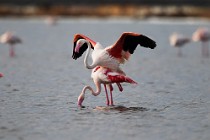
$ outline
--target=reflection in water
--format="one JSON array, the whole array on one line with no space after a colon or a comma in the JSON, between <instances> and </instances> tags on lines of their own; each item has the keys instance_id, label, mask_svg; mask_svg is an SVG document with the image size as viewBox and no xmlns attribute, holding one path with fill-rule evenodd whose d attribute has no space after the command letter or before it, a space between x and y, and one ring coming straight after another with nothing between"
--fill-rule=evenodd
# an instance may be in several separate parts
<instances>
[{"instance_id":1,"label":"reflection in water","mask_svg":"<svg viewBox=\"0 0 210 140\"><path fill-rule=\"evenodd\" d=\"M118 111L122 112L129 111L148 111L149 109L142 107L132 107L118 106L97 106L93 109L95 110L104 111Z\"/></svg>"}]
</instances>

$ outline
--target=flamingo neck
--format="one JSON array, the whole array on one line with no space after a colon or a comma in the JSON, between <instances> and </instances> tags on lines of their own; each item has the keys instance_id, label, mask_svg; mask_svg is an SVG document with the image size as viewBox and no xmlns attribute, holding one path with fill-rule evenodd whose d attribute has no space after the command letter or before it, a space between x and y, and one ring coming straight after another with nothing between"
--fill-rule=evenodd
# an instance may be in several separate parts
<instances>
[{"instance_id":1,"label":"flamingo neck","mask_svg":"<svg viewBox=\"0 0 210 140\"><path fill-rule=\"evenodd\" d=\"M88 46L88 49L86 55L85 54L84 64L87 69L92 69L96 67L97 65L97 63L92 63L90 66L88 63L88 58L90 54L91 48L91 46L89 42L87 40L86 42Z\"/></svg>"},{"instance_id":2,"label":"flamingo neck","mask_svg":"<svg viewBox=\"0 0 210 140\"><path fill-rule=\"evenodd\" d=\"M78 98L78 105L81 106L82 106L82 102L84 101L86 90L89 89L92 93L92 95L96 96L100 94L101 90L101 86L98 82L98 84L96 84L96 91L95 91L89 86L85 86L82 91Z\"/></svg>"},{"instance_id":3,"label":"flamingo neck","mask_svg":"<svg viewBox=\"0 0 210 140\"><path fill-rule=\"evenodd\" d=\"M83 89L81 95L82 93L84 97L85 94L87 89L91 91L92 95L96 96L100 94L101 90L101 86L97 84L96 87L96 91L95 91L89 86L85 86Z\"/></svg>"}]
</instances>

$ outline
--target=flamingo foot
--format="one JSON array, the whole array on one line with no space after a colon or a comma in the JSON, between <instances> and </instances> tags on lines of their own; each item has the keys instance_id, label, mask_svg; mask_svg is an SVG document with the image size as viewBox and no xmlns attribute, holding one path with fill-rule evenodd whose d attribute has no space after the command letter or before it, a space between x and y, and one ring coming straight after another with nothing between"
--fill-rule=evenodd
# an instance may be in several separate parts
<instances>
[{"instance_id":1,"label":"flamingo foot","mask_svg":"<svg viewBox=\"0 0 210 140\"><path fill-rule=\"evenodd\" d=\"M114 106L113 100L112 102L111 100L110 106Z\"/></svg>"},{"instance_id":2,"label":"flamingo foot","mask_svg":"<svg viewBox=\"0 0 210 140\"><path fill-rule=\"evenodd\" d=\"M109 100L107 100L106 103L107 106L109 106Z\"/></svg>"}]
</instances>

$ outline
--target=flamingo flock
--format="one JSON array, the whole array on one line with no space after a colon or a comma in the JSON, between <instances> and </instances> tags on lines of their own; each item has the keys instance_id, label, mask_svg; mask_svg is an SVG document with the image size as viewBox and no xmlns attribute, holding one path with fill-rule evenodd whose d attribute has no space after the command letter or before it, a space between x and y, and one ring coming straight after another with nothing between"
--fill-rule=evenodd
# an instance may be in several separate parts
<instances>
[{"instance_id":1,"label":"flamingo flock","mask_svg":"<svg viewBox=\"0 0 210 140\"><path fill-rule=\"evenodd\" d=\"M201 43L201 53L203 57L209 57L209 46L208 42L210 39L210 32L207 28L203 27L198 28L194 33L193 32L192 39L190 39L190 38L183 35L179 33L173 33L169 38L170 45L178 48L178 56L182 56L182 52L181 49L184 45L188 43L192 40L192 41L196 42L200 41Z\"/></svg>"},{"instance_id":2,"label":"flamingo flock","mask_svg":"<svg viewBox=\"0 0 210 140\"><path fill-rule=\"evenodd\" d=\"M99 95L101 91L101 84L103 84L105 89L106 95L106 104L109 105L113 106L114 105L113 101L113 97L112 94L113 88L112 84L117 84L118 87L120 91L124 91L121 85L122 82L124 82L132 84L137 84L136 82L127 76L126 75L124 71L120 68L120 64L126 63L124 62L129 59L131 54L133 54L137 46L140 45L143 47L153 49L156 47L156 42L144 35L131 32L124 32L114 45L111 45L105 48L103 48L101 44L92 40L84 35L80 34L76 34L74 37L74 45L72 58L76 60L77 58L81 57L83 53L87 50L84 61L84 64L87 69L92 69L92 74L91 76L96 86L96 91L94 91L92 87L88 86L85 86L82 91L78 98L78 105L81 106L83 101L85 97L85 94L87 89L91 91L91 93L95 96ZM88 58L90 54L91 49L93 50L92 53L92 61L93 61L91 65L88 64ZM109 87L110 93L110 101L109 99L107 91L107 87Z\"/></svg>"},{"instance_id":3,"label":"flamingo flock","mask_svg":"<svg viewBox=\"0 0 210 140\"><path fill-rule=\"evenodd\" d=\"M150 38L144 35L136 33L130 32L124 32L114 44L104 48L99 42L94 41L88 37L82 34L75 34L73 41L74 44L73 49L72 58L76 60L82 56L85 51L86 51L84 62L85 67L92 70L91 77L95 85L95 91L91 86L87 85L83 88L81 93L78 98L78 105L81 106L85 98L86 92L89 90L94 96L98 96L101 92L102 88L101 85L105 86L104 87L106 98L106 105L110 106L114 106L113 94L112 96L113 89L113 85L116 84L120 92L124 91L121 83L138 84L133 79L126 75L120 66L126 62L134 52L138 45L142 47L153 49L156 47L156 42ZM202 46L201 52L203 57L209 57L209 53L208 42L210 39L210 32L207 28L201 27L196 30L193 34L191 38L179 33L174 33L169 37L170 45L178 48L177 56L182 56L181 48L191 41L201 42ZM7 44L9 47L9 56L14 58L15 54L15 45L22 43L22 39L11 32L8 31L0 36L0 43ZM56 18L48 17L47 22L48 24L52 25L56 24ZM91 56L93 62L89 65L88 60ZM2 73L0 73L0 77L4 77ZM109 91L110 94L108 94L108 89Z\"/></svg>"},{"instance_id":4,"label":"flamingo flock","mask_svg":"<svg viewBox=\"0 0 210 140\"><path fill-rule=\"evenodd\" d=\"M4 44L8 44L9 46L9 53L10 57L14 57L15 55L15 45L21 43L22 43L22 41L19 37L15 35L11 32L7 31L9 32L6 32L2 35L0 37L0 42Z\"/></svg>"}]
</instances>

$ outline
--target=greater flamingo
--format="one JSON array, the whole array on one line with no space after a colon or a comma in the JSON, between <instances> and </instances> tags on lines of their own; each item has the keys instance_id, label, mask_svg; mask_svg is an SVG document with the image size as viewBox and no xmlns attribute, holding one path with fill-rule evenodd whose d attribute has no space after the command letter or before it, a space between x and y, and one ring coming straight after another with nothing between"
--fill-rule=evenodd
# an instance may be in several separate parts
<instances>
[{"instance_id":1,"label":"greater flamingo","mask_svg":"<svg viewBox=\"0 0 210 140\"><path fill-rule=\"evenodd\" d=\"M84 61L86 68L91 69L95 68L97 66L102 66L118 72L123 73L123 72L120 67L120 64L122 64L127 60L129 59L130 55L134 53L134 51L139 44L144 47L154 49L156 46L156 42L151 39L143 35L135 33L129 32L124 32L115 44L110 46L106 48L103 48L101 44L97 42L97 43L84 35L80 34L76 34L74 37L74 45L72 58L76 60L78 58L88 49ZM91 65L88 64L88 59L91 49L91 47L94 51L92 53L92 59L93 61Z\"/></svg>"},{"instance_id":2,"label":"greater flamingo","mask_svg":"<svg viewBox=\"0 0 210 140\"><path fill-rule=\"evenodd\" d=\"M201 41L202 47L201 45L202 49L202 56L205 57L209 57L209 53L208 42L210 39L210 31L206 28L202 27L200 28L199 28L193 33L192 38L193 41Z\"/></svg>"},{"instance_id":3,"label":"greater flamingo","mask_svg":"<svg viewBox=\"0 0 210 140\"><path fill-rule=\"evenodd\" d=\"M17 36L10 32L5 32L2 36L1 34L0 41L0 42L5 44L9 44L10 54L9 52L10 56L10 57L14 57L15 55L14 45L20 43L22 43L22 40Z\"/></svg>"},{"instance_id":4,"label":"greater flamingo","mask_svg":"<svg viewBox=\"0 0 210 140\"><path fill-rule=\"evenodd\" d=\"M170 45L178 48L178 52L177 55L181 57L182 56L182 52L181 48L187 43L190 41L190 38L187 37L181 34L177 33L173 33L170 37L169 39L170 43Z\"/></svg>"},{"instance_id":5,"label":"greater flamingo","mask_svg":"<svg viewBox=\"0 0 210 140\"><path fill-rule=\"evenodd\" d=\"M116 83L118 87L121 92L123 91L123 89L120 83L124 82L132 84L138 84L130 78L120 73L113 71L110 69L99 66L98 66L93 69L92 68L92 72L91 76L96 86L96 91L95 91L89 86L85 86L82 91L78 98L78 105L81 106L82 106L82 103L85 97L85 94L87 89L91 91L92 93L92 95L96 96L100 94L101 92L101 84L103 84L105 89L106 95L106 104L109 105L114 106L112 93L113 89L112 84L115 83ZM107 91L107 86L109 87L110 91L110 101Z\"/></svg>"},{"instance_id":6,"label":"greater flamingo","mask_svg":"<svg viewBox=\"0 0 210 140\"><path fill-rule=\"evenodd\" d=\"M100 71L102 68L108 70L111 72L115 73L116 75L120 75L120 77L125 77L125 73L121 70L120 65L129 59L130 55L134 53L134 51L139 44L144 47L154 49L156 46L156 42L151 39L143 35L135 33L129 32L124 32L115 44L108 47L104 49L100 43L97 43L84 35L80 34L76 34L74 38L74 45L72 58L76 60L78 58L88 49L84 61L85 66L89 69L93 69L99 66L100 66ZM92 59L93 61L91 65L88 64L88 59L91 49L91 47L94 51L92 53ZM111 80L109 81L109 85L111 88L111 83L117 83L117 84L120 90L121 85L118 83L123 82L127 82L125 81L121 81L117 82ZM86 89L90 89L93 93L95 93L92 89L93 88L85 87L82 92L81 95L83 95ZM79 96L78 103L80 106L80 100L82 100L84 96ZM96 91L97 95L101 92ZM112 101L111 100L111 105L113 105ZM101 78L96 78L99 79ZM105 82L100 82L103 83ZM105 89L106 91L106 86Z\"/></svg>"}]
</instances>

